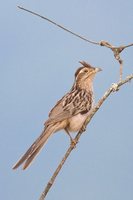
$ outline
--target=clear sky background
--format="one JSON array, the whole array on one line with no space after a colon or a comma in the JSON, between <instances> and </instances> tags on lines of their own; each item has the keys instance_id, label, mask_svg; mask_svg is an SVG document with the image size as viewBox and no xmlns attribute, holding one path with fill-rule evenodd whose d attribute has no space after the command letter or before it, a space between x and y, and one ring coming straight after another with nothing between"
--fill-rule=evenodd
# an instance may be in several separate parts
<instances>
[{"instance_id":1,"label":"clear sky background","mask_svg":"<svg viewBox=\"0 0 133 200\"><path fill-rule=\"evenodd\" d=\"M40 194L69 145L69 137L62 131L51 138L41 153L37 158L31 167L24 171L20 169L13 171L12 166L39 135L43 128L43 123L47 119L48 113L58 99L62 97L70 88L73 82L75 70L80 66L78 61L84 60L95 66L101 67L103 71L97 75L94 85L95 91L96 101L103 95L105 91L111 84L119 79L119 67L110 50L105 48L89 44L57 28L45 21L32 15L18 9L16 5L20 5L37 12L52 19L89 39L97 41L106 40L116 45L133 43L133 0L124 1L118 0L105 1L107 0L70 0L64 1L60 0L18 1L14 0L10 1L6 1L1 2L0 21L0 161L0 198L4 200L37 200ZM79 143L67 161L50 192L47 197L47 200L65 200L69 199L84 200L133 200L133 84L132 82L122 87L120 91L110 96L95 116L88 127L86 132L81 138ZM133 46L124 51L121 55L124 60L124 67L123 76L133 73Z\"/></svg>"}]
</instances>

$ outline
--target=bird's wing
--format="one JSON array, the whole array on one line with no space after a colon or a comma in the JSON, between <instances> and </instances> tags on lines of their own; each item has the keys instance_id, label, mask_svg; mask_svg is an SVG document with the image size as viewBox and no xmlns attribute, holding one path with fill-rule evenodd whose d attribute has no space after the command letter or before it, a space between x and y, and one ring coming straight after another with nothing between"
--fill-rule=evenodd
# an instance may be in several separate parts
<instances>
[{"instance_id":1,"label":"bird's wing","mask_svg":"<svg viewBox=\"0 0 133 200\"><path fill-rule=\"evenodd\" d=\"M92 105L92 92L89 93L84 90L75 90L66 94L62 99L58 101L54 108L50 111L49 116L49 118L45 123L46 126L66 119L78 114L79 113L83 113L87 112L91 109Z\"/></svg>"}]
</instances>

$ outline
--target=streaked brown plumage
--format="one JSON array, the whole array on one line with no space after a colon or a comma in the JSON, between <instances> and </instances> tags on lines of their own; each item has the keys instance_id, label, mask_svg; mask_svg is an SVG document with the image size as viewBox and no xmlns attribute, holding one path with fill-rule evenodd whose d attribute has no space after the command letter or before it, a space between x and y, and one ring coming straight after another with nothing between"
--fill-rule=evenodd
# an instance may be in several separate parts
<instances>
[{"instance_id":1,"label":"streaked brown plumage","mask_svg":"<svg viewBox=\"0 0 133 200\"><path fill-rule=\"evenodd\" d=\"M71 136L70 136L69 132L75 132L79 131L82 127L93 105L93 81L95 74L102 70L99 68L95 68L83 61L79 63L83 65L76 71L75 76L75 80L73 85L70 91L60 100L57 103L50 112L49 115L49 119L45 122L45 126L43 131L39 137L37 139L26 152L13 167L13 169L17 169L20 165L24 163L23 168L24 169L25 169L30 165L32 161L42 148L50 136L54 133L62 129L63 129L67 132L71 139L72 140Z\"/></svg>"}]
</instances>

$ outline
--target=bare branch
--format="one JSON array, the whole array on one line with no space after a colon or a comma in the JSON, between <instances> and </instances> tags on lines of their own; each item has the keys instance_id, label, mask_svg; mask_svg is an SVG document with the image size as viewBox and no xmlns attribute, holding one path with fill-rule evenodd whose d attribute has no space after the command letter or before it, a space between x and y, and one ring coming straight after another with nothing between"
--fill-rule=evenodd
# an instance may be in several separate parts
<instances>
[{"instance_id":1,"label":"bare branch","mask_svg":"<svg viewBox=\"0 0 133 200\"><path fill-rule=\"evenodd\" d=\"M120 65L120 76L119 80L121 81L122 80L123 66L123 61L120 56L120 53L126 48L133 46L133 43L128 45L119 46L119 47L114 46L106 41L101 41L100 44L102 46L104 46L112 50L115 58L119 63Z\"/></svg>"},{"instance_id":2,"label":"bare branch","mask_svg":"<svg viewBox=\"0 0 133 200\"><path fill-rule=\"evenodd\" d=\"M116 47L112 45L108 42L103 40L103 41L98 42L91 40L87 39L84 37L74 32L69 29L68 29L65 27L46 17L39 14L23 7L22 6L18 6L18 8L25 11L30 13L43 19L58 27L59 28L63 29L63 30L68 32L73 35L89 43L91 43L97 45L104 46L113 50L111 51L115 51L112 49L117 49L119 52L120 54L122 50L123 51L125 48L133 46L133 43L128 45L117 47Z\"/></svg>"},{"instance_id":3,"label":"bare branch","mask_svg":"<svg viewBox=\"0 0 133 200\"><path fill-rule=\"evenodd\" d=\"M93 108L85 123L84 127L82 127L82 128L77 134L74 140L75 141L75 145L74 144L69 147L60 163L47 184L39 199L40 200L44 200L46 196L53 184L57 176L62 168L62 167L70 154L75 147L76 143L77 144L83 132L88 124L99 109L104 102L109 96L111 93L119 90L121 86L128 82L132 79L133 79L133 74L131 75L126 77L126 79L119 82L111 85L111 87L107 90L103 96Z\"/></svg>"},{"instance_id":4,"label":"bare branch","mask_svg":"<svg viewBox=\"0 0 133 200\"><path fill-rule=\"evenodd\" d=\"M126 48L133 46L133 43L125 46L123 47Z\"/></svg>"},{"instance_id":5,"label":"bare branch","mask_svg":"<svg viewBox=\"0 0 133 200\"><path fill-rule=\"evenodd\" d=\"M128 45L116 47L112 45L108 42L103 40L99 42L94 41L87 39L84 37L74 32L69 29L68 29L65 27L46 17L39 14L23 7L22 6L18 6L18 8L25 11L30 13L43 19L58 27L59 28L60 28L79 38L89 43L91 43L97 45L104 46L111 49L114 53L114 54L118 54L119 52L119 54L126 48L133 46L133 43L132 43Z\"/></svg>"},{"instance_id":6,"label":"bare branch","mask_svg":"<svg viewBox=\"0 0 133 200\"><path fill-rule=\"evenodd\" d=\"M40 200L44 200L46 196L54 182L61 169L69 155L70 155L71 151L76 147L74 145L70 145L70 146L66 152L63 158L57 168L53 174L51 178L47 184L47 185L43 192L42 193L40 198L38 199Z\"/></svg>"},{"instance_id":7,"label":"bare branch","mask_svg":"<svg viewBox=\"0 0 133 200\"><path fill-rule=\"evenodd\" d=\"M75 33L61 25L48 18L41 15L37 13L27 9L20 6L18 6L18 8L30 13L39 17L53 24L59 28L63 29L64 30L77 37L89 43L96 44L94 45L99 45L99 43L91 40L89 40L82 36L76 33Z\"/></svg>"},{"instance_id":8,"label":"bare branch","mask_svg":"<svg viewBox=\"0 0 133 200\"><path fill-rule=\"evenodd\" d=\"M119 79L121 82L122 78L122 73L123 65L123 61L120 57L120 53L126 48L133 46L133 43L128 45L116 47L117 46L114 46L108 42L103 40L103 41L98 42L87 39L84 37L74 32L59 24L48 18L37 13L25 8L21 6L18 6L18 8L25 11L30 13L43 19L54 25L59 28L60 28L69 33L89 43L96 45L98 45L106 47L112 50L115 58L119 63L120 65L120 77Z\"/></svg>"},{"instance_id":9,"label":"bare branch","mask_svg":"<svg viewBox=\"0 0 133 200\"><path fill-rule=\"evenodd\" d=\"M130 75L126 77L127 78L117 83L112 84L112 86L107 90L103 96L98 102L96 106L94 106L94 108L92 110L85 123L85 126L87 126L87 125L90 121L94 115L99 109L103 103L111 93L119 90L121 86L128 82L130 82L133 78L133 74ZM82 132L81 130L80 132Z\"/></svg>"}]
</instances>

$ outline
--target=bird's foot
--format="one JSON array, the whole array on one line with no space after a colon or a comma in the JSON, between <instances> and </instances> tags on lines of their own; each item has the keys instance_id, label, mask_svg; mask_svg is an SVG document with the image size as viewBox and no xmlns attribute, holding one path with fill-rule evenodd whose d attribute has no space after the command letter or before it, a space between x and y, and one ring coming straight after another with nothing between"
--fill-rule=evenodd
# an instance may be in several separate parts
<instances>
[{"instance_id":1,"label":"bird's foot","mask_svg":"<svg viewBox=\"0 0 133 200\"><path fill-rule=\"evenodd\" d=\"M81 133L86 131L86 124L84 123L80 130L80 134Z\"/></svg>"},{"instance_id":2,"label":"bird's foot","mask_svg":"<svg viewBox=\"0 0 133 200\"><path fill-rule=\"evenodd\" d=\"M70 139L70 145L72 148L76 148L76 144L79 142L75 139L73 139L71 135L67 129L65 129L65 130L68 135Z\"/></svg>"},{"instance_id":3,"label":"bird's foot","mask_svg":"<svg viewBox=\"0 0 133 200\"><path fill-rule=\"evenodd\" d=\"M77 140L72 138L70 140L70 145L74 148L76 148Z\"/></svg>"}]
</instances>

